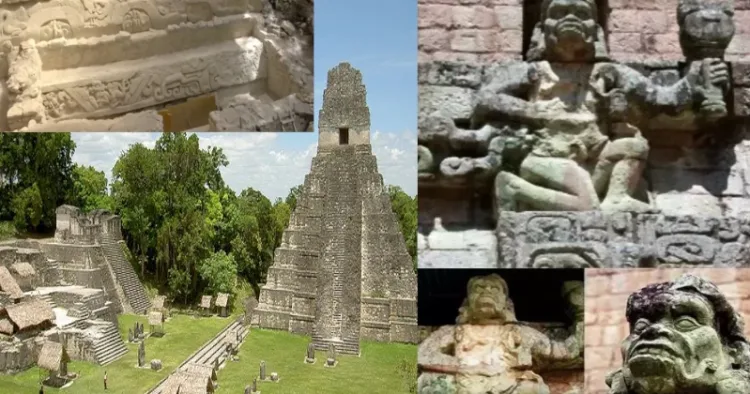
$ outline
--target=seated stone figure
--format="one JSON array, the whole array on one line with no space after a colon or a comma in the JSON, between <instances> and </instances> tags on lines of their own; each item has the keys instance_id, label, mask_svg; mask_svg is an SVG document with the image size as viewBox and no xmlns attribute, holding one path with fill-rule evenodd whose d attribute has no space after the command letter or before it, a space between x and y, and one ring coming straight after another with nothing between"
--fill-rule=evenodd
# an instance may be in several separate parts
<instances>
[{"instance_id":1,"label":"seated stone figure","mask_svg":"<svg viewBox=\"0 0 750 394\"><path fill-rule=\"evenodd\" d=\"M743 334L744 326L742 319L715 285L693 275L684 275L675 281L649 285L630 296L627 303L627 319L630 325L630 335L622 342L623 367L606 376L610 394L727 394L750 393L750 345Z\"/></svg>"},{"instance_id":2,"label":"seated stone figure","mask_svg":"<svg viewBox=\"0 0 750 394\"><path fill-rule=\"evenodd\" d=\"M583 305L582 282L566 282L563 291L576 321L574 332L565 341L556 341L534 328L517 322L512 301L508 297L507 283L497 273L487 276L471 278L467 287L467 296L460 310L456 326L444 326L434 332L420 344L418 364L422 373L419 378L418 392L422 394L433 393L550 394L549 389L538 372L555 363L569 363L581 359L583 334Z\"/></svg>"},{"instance_id":3,"label":"seated stone figure","mask_svg":"<svg viewBox=\"0 0 750 394\"><path fill-rule=\"evenodd\" d=\"M581 211L592 210L641 212L651 210L650 203L634 198L639 187L649 149L647 141L637 131L649 118L665 114L680 119L691 113L698 102L705 99L705 85L727 86L728 76L727 66L720 59L712 58L692 62L684 78L670 86L659 86L628 66L607 61L603 30L597 20L598 11L595 0L543 0L541 8L541 18L534 31L527 62L496 66L490 73L490 78L477 93L471 123L476 132L483 135L492 135L485 129L498 128L509 122L525 125L536 138L530 153L523 158L517 173L502 170L495 179L496 196L499 210Z\"/></svg>"}]
</instances>

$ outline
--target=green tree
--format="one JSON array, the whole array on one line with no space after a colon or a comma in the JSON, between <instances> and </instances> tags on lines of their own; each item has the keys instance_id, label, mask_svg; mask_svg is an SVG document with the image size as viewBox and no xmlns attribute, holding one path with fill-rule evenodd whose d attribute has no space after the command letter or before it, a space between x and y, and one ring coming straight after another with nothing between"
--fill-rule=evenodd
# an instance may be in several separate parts
<instances>
[{"instance_id":1,"label":"green tree","mask_svg":"<svg viewBox=\"0 0 750 394\"><path fill-rule=\"evenodd\" d=\"M237 276L237 265L232 254L227 254L223 251L219 251L214 253L202 261L199 267L199 272L202 279L206 284L206 288L210 293L215 294L219 292L228 293L233 293L234 286Z\"/></svg>"},{"instance_id":2,"label":"green tree","mask_svg":"<svg viewBox=\"0 0 750 394\"><path fill-rule=\"evenodd\" d=\"M274 247L278 247L281 243L284 230L287 228L289 223L291 214L291 210L288 204L284 202L280 197L275 202L273 206L273 214L275 229L275 238Z\"/></svg>"},{"instance_id":3,"label":"green tree","mask_svg":"<svg viewBox=\"0 0 750 394\"><path fill-rule=\"evenodd\" d=\"M217 250L229 232L226 225L224 201L226 187L221 176L220 167L229 164L220 148L201 149L198 136L181 133L164 133L152 149L139 144L134 145L121 155L113 170L112 194L117 212L121 215L127 243L144 263L141 267L142 272L150 270L157 285L168 287L175 297L180 297L186 302L197 294L203 284L198 271L198 263L204 260Z\"/></svg>"},{"instance_id":4,"label":"green tree","mask_svg":"<svg viewBox=\"0 0 750 394\"><path fill-rule=\"evenodd\" d=\"M72 170L72 174L73 186L72 195L68 200L70 204L77 206L86 212L96 209L102 209L113 210L113 202L107 191L107 179L103 171L97 171L93 166L82 166L74 164Z\"/></svg>"},{"instance_id":5,"label":"green tree","mask_svg":"<svg viewBox=\"0 0 750 394\"><path fill-rule=\"evenodd\" d=\"M55 225L55 209L66 202L66 197L70 196L73 185L72 178L72 155L76 147L68 133L0 133L0 220L13 220L18 228L38 232L47 232L53 230ZM18 198L34 198L33 203L13 202ZM23 212L20 218L14 218L16 212ZM34 210L30 214L29 209Z\"/></svg>"},{"instance_id":6,"label":"green tree","mask_svg":"<svg viewBox=\"0 0 750 394\"><path fill-rule=\"evenodd\" d=\"M301 193L303 186L304 185L298 185L291 188L290 191L285 200L285 202L289 207L292 212L294 211L296 207L297 199Z\"/></svg>"},{"instance_id":7,"label":"green tree","mask_svg":"<svg viewBox=\"0 0 750 394\"><path fill-rule=\"evenodd\" d=\"M388 191L390 198L393 212L396 216L409 253L411 256L416 268L417 252L417 227L418 209L417 198L412 198L407 194L398 186L388 186Z\"/></svg>"},{"instance_id":8,"label":"green tree","mask_svg":"<svg viewBox=\"0 0 750 394\"><path fill-rule=\"evenodd\" d=\"M41 193L36 183L31 186L16 194L12 201L13 219L16 229L20 231L31 230L39 226L44 215L44 206Z\"/></svg>"}]
</instances>

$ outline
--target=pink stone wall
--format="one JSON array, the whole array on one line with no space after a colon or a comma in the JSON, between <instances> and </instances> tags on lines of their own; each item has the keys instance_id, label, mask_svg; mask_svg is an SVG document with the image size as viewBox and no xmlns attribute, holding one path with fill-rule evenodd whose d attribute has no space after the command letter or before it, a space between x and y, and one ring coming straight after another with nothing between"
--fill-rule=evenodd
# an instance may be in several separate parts
<instances>
[{"instance_id":1,"label":"pink stone wall","mask_svg":"<svg viewBox=\"0 0 750 394\"><path fill-rule=\"evenodd\" d=\"M629 329L625 317L626 302L629 295L648 284L674 280L683 273L691 273L714 282L742 315L747 323L745 333L750 337L750 268L741 269L729 268L703 268L697 269L676 268L666 269L587 269L585 287L585 331L586 394L607 394L607 387L604 380L607 373L621 366L622 360L619 347L622 340L628 335Z\"/></svg>"},{"instance_id":2,"label":"pink stone wall","mask_svg":"<svg viewBox=\"0 0 750 394\"><path fill-rule=\"evenodd\" d=\"M473 63L487 63L496 60L522 59L524 0L419 0L418 9L419 45L419 61L461 61ZM681 60L683 56L679 44L676 14L677 0L608 0L609 13L606 21L599 21L607 27L609 53L616 61ZM750 0L735 0L735 16L736 34L727 51L727 61L750 60Z\"/></svg>"},{"instance_id":3,"label":"pink stone wall","mask_svg":"<svg viewBox=\"0 0 750 394\"><path fill-rule=\"evenodd\" d=\"M418 0L418 24L419 32L418 45L420 62L437 61L463 61L471 63L486 63L494 60L521 59L523 35L523 0Z\"/></svg>"}]
</instances>

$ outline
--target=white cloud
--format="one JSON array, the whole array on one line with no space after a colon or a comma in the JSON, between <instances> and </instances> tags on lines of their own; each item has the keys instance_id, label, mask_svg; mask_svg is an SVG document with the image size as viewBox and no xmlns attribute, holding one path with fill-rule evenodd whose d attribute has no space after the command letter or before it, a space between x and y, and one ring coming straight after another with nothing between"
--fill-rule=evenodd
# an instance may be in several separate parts
<instances>
[{"instance_id":1,"label":"white cloud","mask_svg":"<svg viewBox=\"0 0 750 394\"><path fill-rule=\"evenodd\" d=\"M290 188L304 182L305 175L309 173L312 159L317 151L317 133L288 135L280 139L277 133L199 133L201 148L213 146L222 148L230 164L221 170L225 182L238 193L249 186L260 191L272 200L278 197L284 198L288 193ZM394 132L385 132L375 131L372 135L371 140L373 151L377 158L379 170L386 184L398 185L411 195L415 195L417 190L416 173L416 133L412 131ZM119 157L132 144L140 142L151 148L161 134L155 133L74 133L73 138L77 145L73 160L77 163L93 166L102 171L111 179L112 168ZM288 143L295 136L310 143Z\"/></svg>"}]
</instances>

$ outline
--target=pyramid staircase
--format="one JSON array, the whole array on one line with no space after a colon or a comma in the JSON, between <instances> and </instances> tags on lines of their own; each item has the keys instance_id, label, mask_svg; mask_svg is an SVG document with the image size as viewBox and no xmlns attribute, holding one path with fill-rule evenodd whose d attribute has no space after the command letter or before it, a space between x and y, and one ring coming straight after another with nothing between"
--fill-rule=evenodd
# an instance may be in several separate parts
<instances>
[{"instance_id":1,"label":"pyramid staircase","mask_svg":"<svg viewBox=\"0 0 750 394\"><path fill-rule=\"evenodd\" d=\"M47 294L40 294L39 297L41 299L47 303L50 307L52 309L56 308L58 307L56 303L54 302L50 293L45 293Z\"/></svg>"},{"instance_id":2,"label":"pyramid staircase","mask_svg":"<svg viewBox=\"0 0 750 394\"><path fill-rule=\"evenodd\" d=\"M113 362L122 357L128 350L124 343L117 327L113 323L105 322L101 324L102 335L95 340L94 347L95 358L98 364L103 366Z\"/></svg>"},{"instance_id":3,"label":"pyramid staircase","mask_svg":"<svg viewBox=\"0 0 750 394\"><path fill-rule=\"evenodd\" d=\"M126 260L122 249L121 242L114 239L108 234L105 234L101 242L104 255L116 278L117 282L121 287L124 293L126 299L133 311L133 313L142 314L146 313L151 306L151 303L144 288L131 264Z\"/></svg>"}]
</instances>

